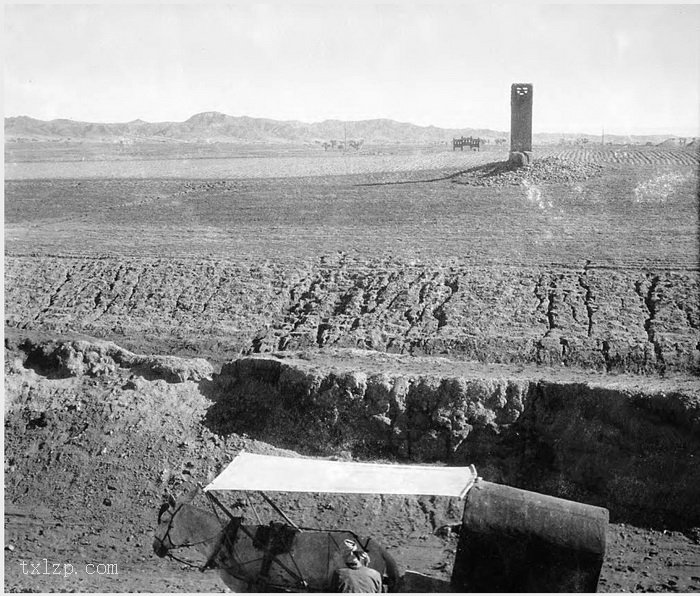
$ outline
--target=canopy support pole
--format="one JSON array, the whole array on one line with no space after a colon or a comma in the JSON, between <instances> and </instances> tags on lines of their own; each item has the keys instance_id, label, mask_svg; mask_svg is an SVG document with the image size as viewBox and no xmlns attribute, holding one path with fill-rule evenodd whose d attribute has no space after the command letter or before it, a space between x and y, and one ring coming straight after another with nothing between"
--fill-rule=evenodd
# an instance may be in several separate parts
<instances>
[{"instance_id":1,"label":"canopy support pole","mask_svg":"<svg viewBox=\"0 0 700 596\"><path fill-rule=\"evenodd\" d=\"M260 525L264 525L251 498L250 499L250 495L246 495L246 498L249 506L252 508L257 520L258 524Z\"/></svg>"},{"instance_id":2,"label":"canopy support pole","mask_svg":"<svg viewBox=\"0 0 700 596\"><path fill-rule=\"evenodd\" d=\"M289 518L263 491L258 491L259 493L272 508L279 514L293 527L300 532L303 530Z\"/></svg>"},{"instance_id":3,"label":"canopy support pole","mask_svg":"<svg viewBox=\"0 0 700 596\"><path fill-rule=\"evenodd\" d=\"M228 509L213 493L213 491L205 491L206 496L214 502L218 507L222 509L227 516L234 522L236 518Z\"/></svg>"}]
</instances>

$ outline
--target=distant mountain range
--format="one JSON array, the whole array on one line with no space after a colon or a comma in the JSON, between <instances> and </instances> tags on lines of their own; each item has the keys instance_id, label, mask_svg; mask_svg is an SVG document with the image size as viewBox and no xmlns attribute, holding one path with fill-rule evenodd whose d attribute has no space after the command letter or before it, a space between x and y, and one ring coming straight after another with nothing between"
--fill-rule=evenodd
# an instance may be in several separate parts
<instances>
[{"instance_id":1,"label":"distant mountain range","mask_svg":"<svg viewBox=\"0 0 700 596\"><path fill-rule=\"evenodd\" d=\"M140 119L125 123L94 123L60 119L46 121L23 116L5 118L5 142L24 140L48 141L59 140L106 142L142 142L149 141L254 143L277 144L308 144L347 139L362 139L369 144L401 143L406 144L431 144L449 141L454 137L467 136L480 137L491 141L508 138L508 132L479 128L446 129L433 126L422 126L385 119L353 121L327 120L317 123L308 123L228 115L218 112L203 112L195 115L183 122L147 122ZM600 143L600 137L581 134L542 133L534 135L533 142L551 144L564 139L569 142L586 137ZM618 143L657 143L667 139L672 135L622 136L606 135L606 141Z\"/></svg>"}]
</instances>

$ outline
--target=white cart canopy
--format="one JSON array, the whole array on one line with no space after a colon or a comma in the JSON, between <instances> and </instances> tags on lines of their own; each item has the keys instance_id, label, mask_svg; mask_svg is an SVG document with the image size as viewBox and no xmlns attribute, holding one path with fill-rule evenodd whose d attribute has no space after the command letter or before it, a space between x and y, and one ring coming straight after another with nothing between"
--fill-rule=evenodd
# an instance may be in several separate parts
<instances>
[{"instance_id":1,"label":"white cart canopy","mask_svg":"<svg viewBox=\"0 0 700 596\"><path fill-rule=\"evenodd\" d=\"M300 492L363 494L430 495L449 496L463 498L476 480L477 475L474 466L464 467L445 467L418 465L402 465L344 462L313 459L291 458L253 454L241 452L216 479L205 487L205 491L222 490Z\"/></svg>"}]
</instances>

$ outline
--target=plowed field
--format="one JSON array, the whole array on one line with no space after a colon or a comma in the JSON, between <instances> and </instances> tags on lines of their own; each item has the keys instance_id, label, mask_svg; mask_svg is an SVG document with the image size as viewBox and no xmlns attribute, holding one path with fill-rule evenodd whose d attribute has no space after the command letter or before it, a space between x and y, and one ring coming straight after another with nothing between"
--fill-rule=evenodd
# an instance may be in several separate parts
<instances>
[{"instance_id":1,"label":"plowed field","mask_svg":"<svg viewBox=\"0 0 700 596\"><path fill-rule=\"evenodd\" d=\"M348 176L291 177L268 162L269 178L229 179L91 178L10 180L5 183L6 320L14 328L85 332L148 350L164 345L193 354L208 354L216 344L215 357L295 347L333 345L416 353L449 354L481 361L559 363L611 371L652 372L696 369L699 355L697 169L678 158L697 159L693 153L626 148L644 161L660 154L677 165L609 164L589 179L550 183L541 180L491 188L460 185L460 170L379 172ZM428 153L428 159L482 159L491 153ZM576 151L578 159L614 158L612 150ZM326 162L340 159L321 155L316 165L322 174Z\"/></svg>"}]
</instances>

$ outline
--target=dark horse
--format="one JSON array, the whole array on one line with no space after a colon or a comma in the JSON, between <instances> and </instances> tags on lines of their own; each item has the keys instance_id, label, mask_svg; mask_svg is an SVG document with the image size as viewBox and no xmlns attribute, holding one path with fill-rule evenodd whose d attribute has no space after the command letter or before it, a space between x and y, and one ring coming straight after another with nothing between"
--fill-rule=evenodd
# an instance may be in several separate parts
<instances>
[{"instance_id":1,"label":"dark horse","mask_svg":"<svg viewBox=\"0 0 700 596\"><path fill-rule=\"evenodd\" d=\"M235 592L264 592L279 591L302 592L329 592L333 572L342 566L350 544L370 554L370 566L380 572L389 591L395 590L399 584L400 576L397 564L381 545L370 538L356 536L352 531L340 530L299 529L287 524L273 522L267 525L245 525L240 517L220 519L216 514L190 505L186 502L176 503L172 500L162 505L158 518L159 525L154 538L153 549L159 557L168 556L201 569L216 569L227 586ZM178 549L192 548L202 555L199 562L182 559Z\"/></svg>"}]
</instances>

